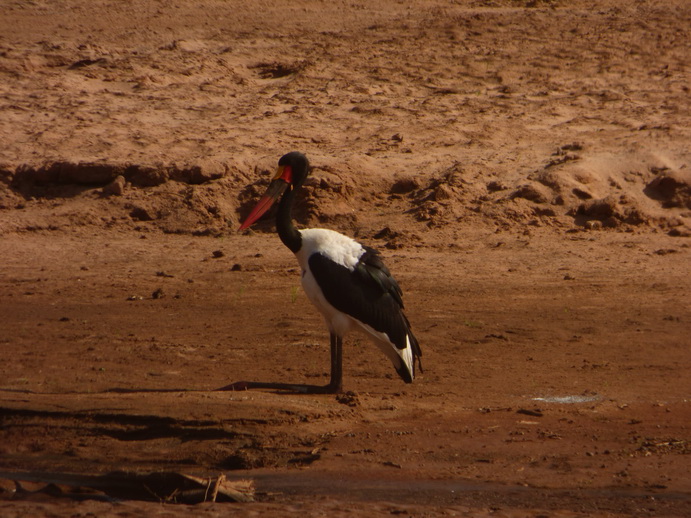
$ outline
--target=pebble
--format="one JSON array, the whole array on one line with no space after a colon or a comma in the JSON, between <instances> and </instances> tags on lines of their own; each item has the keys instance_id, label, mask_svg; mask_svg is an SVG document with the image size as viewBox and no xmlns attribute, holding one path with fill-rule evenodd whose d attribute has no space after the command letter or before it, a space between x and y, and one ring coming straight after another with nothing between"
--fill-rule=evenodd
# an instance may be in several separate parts
<instances>
[{"instance_id":1,"label":"pebble","mask_svg":"<svg viewBox=\"0 0 691 518\"><path fill-rule=\"evenodd\" d=\"M120 196L124 193L126 185L126 180L124 176L118 175L113 181L106 185L102 189L102 193L107 196L114 195Z\"/></svg>"}]
</instances>

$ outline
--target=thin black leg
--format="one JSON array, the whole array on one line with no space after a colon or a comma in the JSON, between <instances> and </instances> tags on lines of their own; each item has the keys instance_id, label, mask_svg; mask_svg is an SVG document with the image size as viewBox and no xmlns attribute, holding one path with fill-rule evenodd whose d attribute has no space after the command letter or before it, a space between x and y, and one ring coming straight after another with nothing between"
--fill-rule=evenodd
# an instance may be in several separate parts
<instances>
[{"instance_id":1,"label":"thin black leg","mask_svg":"<svg viewBox=\"0 0 691 518\"><path fill-rule=\"evenodd\" d=\"M342 392L342 361L343 357L342 348L342 338L332 333L330 337L331 341L331 377L329 385L327 387L330 392L337 393Z\"/></svg>"}]
</instances>

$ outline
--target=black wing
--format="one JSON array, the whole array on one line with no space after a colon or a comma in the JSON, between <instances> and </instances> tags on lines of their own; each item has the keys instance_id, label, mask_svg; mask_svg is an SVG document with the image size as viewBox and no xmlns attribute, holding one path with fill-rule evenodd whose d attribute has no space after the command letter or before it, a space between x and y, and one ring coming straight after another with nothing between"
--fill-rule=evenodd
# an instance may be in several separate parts
<instances>
[{"instance_id":1,"label":"black wing","mask_svg":"<svg viewBox=\"0 0 691 518\"><path fill-rule=\"evenodd\" d=\"M353 271L333 261L324 255L316 253L309 257L309 266L327 301L337 309L368 325L379 332L386 333L392 343L399 349L404 349L407 345L406 336L409 337L414 359L422 355L417 341L411 331L409 323L403 312L402 292L398 284L384 264L376 251L365 246L365 251Z\"/></svg>"}]
</instances>

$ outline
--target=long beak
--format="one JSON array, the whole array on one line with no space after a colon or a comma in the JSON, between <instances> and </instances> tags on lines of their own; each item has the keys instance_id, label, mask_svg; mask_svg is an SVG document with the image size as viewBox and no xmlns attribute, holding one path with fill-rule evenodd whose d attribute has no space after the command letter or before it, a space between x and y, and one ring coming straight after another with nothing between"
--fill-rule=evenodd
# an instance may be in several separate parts
<instances>
[{"instance_id":1,"label":"long beak","mask_svg":"<svg viewBox=\"0 0 691 518\"><path fill-rule=\"evenodd\" d=\"M262 197L246 219L239 228L240 231L248 228L266 213L276 201L285 191L289 184L281 178L272 181Z\"/></svg>"}]
</instances>

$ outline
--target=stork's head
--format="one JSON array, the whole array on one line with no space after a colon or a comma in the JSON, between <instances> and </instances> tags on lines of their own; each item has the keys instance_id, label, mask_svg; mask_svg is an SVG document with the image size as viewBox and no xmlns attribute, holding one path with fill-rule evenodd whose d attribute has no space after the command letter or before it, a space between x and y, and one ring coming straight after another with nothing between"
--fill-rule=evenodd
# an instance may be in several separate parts
<instances>
[{"instance_id":1,"label":"stork's head","mask_svg":"<svg viewBox=\"0 0 691 518\"><path fill-rule=\"evenodd\" d=\"M284 155L279 159L277 171L272 180L265 193L244 222L240 226L239 230L243 230L249 227L268 211L271 206L275 203L288 188L292 189L301 185L309 174L310 170L309 162L306 156L300 152L294 151Z\"/></svg>"},{"instance_id":2,"label":"stork's head","mask_svg":"<svg viewBox=\"0 0 691 518\"><path fill-rule=\"evenodd\" d=\"M310 170L309 162L306 156L300 152L294 151L284 155L279 159L277 172L274 180L281 178L291 185L296 186L301 185L309 174Z\"/></svg>"}]
</instances>

